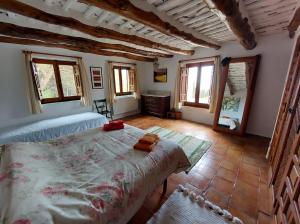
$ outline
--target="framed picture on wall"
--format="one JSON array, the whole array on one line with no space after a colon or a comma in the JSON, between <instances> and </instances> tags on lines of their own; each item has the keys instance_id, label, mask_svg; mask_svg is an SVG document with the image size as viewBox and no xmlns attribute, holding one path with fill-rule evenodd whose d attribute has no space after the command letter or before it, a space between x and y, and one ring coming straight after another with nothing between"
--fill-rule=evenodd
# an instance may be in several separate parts
<instances>
[{"instance_id":1,"label":"framed picture on wall","mask_svg":"<svg viewBox=\"0 0 300 224\"><path fill-rule=\"evenodd\" d=\"M103 89L103 82L102 67L92 67L91 65L90 70L91 76L92 88L95 89Z\"/></svg>"},{"instance_id":2,"label":"framed picture on wall","mask_svg":"<svg viewBox=\"0 0 300 224\"><path fill-rule=\"evenodd\" d=\"M154 82L165 83L167 83L167 68L162 68L164 69L158 69L154 70Z\"/></svg>"}]
</instances>

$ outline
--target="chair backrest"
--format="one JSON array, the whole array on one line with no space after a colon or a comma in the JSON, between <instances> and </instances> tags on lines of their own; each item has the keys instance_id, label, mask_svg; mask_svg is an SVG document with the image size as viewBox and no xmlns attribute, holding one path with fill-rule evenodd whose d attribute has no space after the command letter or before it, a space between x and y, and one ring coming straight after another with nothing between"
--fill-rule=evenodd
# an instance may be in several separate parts
<instances>
[{"instance_id":1,"label":"chair backrest","mask_svg":"<svg viewBox=\"0 0 300 224\"><path fill-rule=\"evenodd\" d=\"M98 100L94 100L94 102L97 112L99 113L103 112L104 109L107 110L107 100L105 99L102 99Z\"/></svg>"}]
</instances>

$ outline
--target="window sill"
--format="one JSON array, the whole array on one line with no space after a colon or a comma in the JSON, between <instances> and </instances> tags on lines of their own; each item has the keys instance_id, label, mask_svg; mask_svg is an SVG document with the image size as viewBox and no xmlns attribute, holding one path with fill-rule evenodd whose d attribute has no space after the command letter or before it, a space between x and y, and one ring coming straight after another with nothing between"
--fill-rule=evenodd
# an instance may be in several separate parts
<instances>
[{"instance_id":1,"label":"window sill","mask_svg":"<svg viewBox=\"0 0 300 224\"><path fill-rule=\"evenodd\" d=\"M186 107L191 107L195 108L204 109L208 110L209 109L209 105L205 104L201 104L189 103L184 103L183 106Z\"/></svg>"},{"instance_id":2,"label":"window sill","mask_svg":"<svg viewBox=\"0 0 300 224\"><path fill-rule=\"evenodd\" d=\"M68 102L79 101L82 99L80 98L75 97L77 98L72 98L68 99L60 100L59 101L50 99L42 100L41 99L41 104L44 105L56 103L63 103Z\"/></svg>"},{"instance_id":3,"label":"window sill","mask_svg":"<svg viewBox=\"0 0 300 224\"><path fill-rule=\"evenodd\" d=\"M128 95L116 96L117 101L119 99L131 98L134 98L134 96L132 93L131 95Z\"/></svg>"}]
</instances>

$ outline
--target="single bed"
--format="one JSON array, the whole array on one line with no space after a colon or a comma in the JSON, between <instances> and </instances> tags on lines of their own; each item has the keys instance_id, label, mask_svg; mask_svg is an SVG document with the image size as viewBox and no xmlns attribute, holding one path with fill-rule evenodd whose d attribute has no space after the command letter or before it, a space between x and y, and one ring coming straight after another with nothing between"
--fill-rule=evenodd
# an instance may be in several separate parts
<instances>
[{"instance_id":1,"label":"single bed","mask_svg":"<svg viewBox=\"0 0 300 224\"><path fill-rule=\"evenodd\" d=\"M99 223L104 224L108 223L119 224L127 223L141 206L145 198L173 172L179 172L187 169L190 165L183 151L178 145L166 140L160 140L151 153L133 150L133 146L145 132L131 126L125 125L125 129L111 132L104 132L99 128L42 143L17 143L5 145L1 159L0 174L0 223L50 224L54 223L65 224L77 224Z\"/></svg>"},{"instance_id":2,"label":"single bed","mask_svg":"<svg viewBox=\"0 0 300 224\"><path fill-rule=\"evenodd\" d=\"M89 112L77 114L72 115L64 116L56 118L43 120L20 126L11 128L7 128L0 130L0 144L4 144L16 142L34 142L45 141L83 131L88 129L93 128L99 127L108 122L106 117L97 113Z\"/></svg>"}]
</instances>

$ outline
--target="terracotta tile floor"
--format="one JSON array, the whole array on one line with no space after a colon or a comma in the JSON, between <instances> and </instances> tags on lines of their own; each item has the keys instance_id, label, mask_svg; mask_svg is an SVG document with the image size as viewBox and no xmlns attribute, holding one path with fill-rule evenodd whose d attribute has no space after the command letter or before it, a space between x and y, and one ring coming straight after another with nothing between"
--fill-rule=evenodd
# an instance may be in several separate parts
<instances>
[{"instance_id":1,"label":"terracotta tile floor","mask_svg":"<svg viewBox=\"0 0 300 224\"><path fill-rule=\"evenodd\" d=\"M247 224L260 224L271 223L271 193L267 186L267 170L268 166L265 157L268 145L269 139L254 136L240 137L215 132L208 126L181 120L169 120L148 116L138 116L125 119L126 123L142 129L146 129L152 126L156 125L167 128L213 142L212 146L191 171L187 176L184 172L177 174L172 174L168 179L168 189L165 196L161 197L162 186L155 190L146 200L142 207L129 223L145 223L161 205L174 190L178 184L184 184L200 193L204 194L208 199L220 206L227 209L240 218Z\"/></svg>"}]
</instances>

